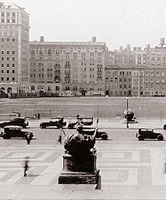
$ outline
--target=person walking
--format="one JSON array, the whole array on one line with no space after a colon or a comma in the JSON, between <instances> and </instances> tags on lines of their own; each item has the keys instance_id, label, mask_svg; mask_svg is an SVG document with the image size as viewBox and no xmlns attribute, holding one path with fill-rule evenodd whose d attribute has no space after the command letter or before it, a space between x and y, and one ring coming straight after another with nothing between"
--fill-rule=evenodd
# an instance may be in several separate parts
<instances>
[{"instance_id":1,"label":"person walking","mask_svg":"<svg viewBox=\"0 0 166 200\"><path fill-rule=\"evenodd\" d=\"M28 165L29 161L29 157L26 157L25 163L24 166L24 177L27 176L27 171L29 167Z\"/></svg>"},{"instance_id":2,"label":"person walking","mask_svg":"<svg viewBox=\"0 0 166 200\"><path fill-rule=\"evenodd\" d=\"M27 134L26 137L27 143L29 146L31 139L31 138L30 134Z\"/></svg>"},{"instance_id":3,"label":"person walking","mask_svg":"<svg viewBox=\"0 0 166 200\"><path fill-rule=\"evenodd\" d=\"M60 131L58 142L60 143L58 144L62 144L62 135Z\"/></svg>"}]
</instances>

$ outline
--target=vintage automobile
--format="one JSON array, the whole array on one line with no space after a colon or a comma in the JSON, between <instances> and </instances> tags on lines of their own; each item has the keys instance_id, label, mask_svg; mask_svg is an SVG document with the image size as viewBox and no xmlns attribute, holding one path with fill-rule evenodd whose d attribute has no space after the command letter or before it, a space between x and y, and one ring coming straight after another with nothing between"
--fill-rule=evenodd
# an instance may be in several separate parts
<instances>
[{"instance_id":1,"label":"vintage automobile","mask_svg":"<svg viewBox=\"0 0 166 200\"><path fill-rule=\"evenodd\" d=\"M101 138L103 140L107 140L108 138L108 133L100 131L97 129L97 130L95 138ZM89 135L93 135L95 131L96 130L93 130L83 129L85 134Z\"/></svg>"},{"instance_id":2,"label":"vintage automobile","mask_svg":"<svg viewBox=\"0 0 166 200\"><path fill-rule=\"evenodd\" d=\"M70 129L71 129L75 128L78 123L80 123L84 126L91 126L93 123L93 117L88 117L80 118L82 117L77 117L76 121L74 122L69 122L68 126L66 126Z\"/></svg>"},{"instance_id":3,"label":"vintage automobile","mask_svg":"<svg viewBox=\"0 0 166 200\"><path fill-rule=\"evenodd\" d=\"M163 129L166 130L166 124L164 124Z\"/></svg>"},{"instance_id":4,"label":"vintage automobile","mask_svg":"<svg viewBox=\"0 0 166 200\"><path fill-rule=\"evenodd\" d=\"M22 131L22 127L20 126L5 126L4 129L0 134L0 136L4 139L10 139L12 137L23 137L23 139L27 139L28 135L30 138L31 139L32 139L34 135L32 132L28 131Z\"/></svg>"},{"instance_id":5,"label":"vintage automobile","mask_svg":"<svg viewBox=\"0 0 166 200\"><path fill-rule=\"evenodd\" d=\"M138 132L136 134L136 138L137 136L138 140L150 139L154 139L163 140L164 138L162 134L160 133L158 133L154 132L154 129L151 129L142 128L138 129Z\"/></svg>"},{"instance_id":6,"label":"vintage automobile","mask_svg":"<svg viewBox=\"0 0 166 200\"><path fill-rule=\"evenodd\" d=\"M66 122L64 122L64 118L62 117L58 117L56 118L51 118L51 120L47 122L44 122L40 123L40 127L41 129L46 128L52 126L56 126L58 128L64 128L62 127L66 126Z\"/></svg>"},{"instance_id":7,"label":"vintage automobile","mask_svg":"<svg viewBox=\"0 0 166 200\"><path fill-rule=\"evenodd\" d=\"M18 117L14 118L9 121L1 121L0 123L0 127L4 128L5 126L14 125L20 126L24 128L26 128L29 124L26 120L26 118L24 117Z\"/></svg>"}]
</instances>

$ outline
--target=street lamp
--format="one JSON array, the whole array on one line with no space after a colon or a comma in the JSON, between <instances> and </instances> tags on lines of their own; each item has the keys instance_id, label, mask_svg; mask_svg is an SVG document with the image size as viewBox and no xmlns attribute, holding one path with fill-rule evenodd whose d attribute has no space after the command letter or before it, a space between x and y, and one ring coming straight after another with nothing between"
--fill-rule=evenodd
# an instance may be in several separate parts
<instances>
[{"instance_id":1,"label":"street lamp","mask_svg":"<svg viewBox=\"0 0 166 200\"><path fill-rule=\"evenodd\" d=\"M127 121L127 127L125 128L129 128L128 122L129 124L128 115L128 96L127 98L127 113L126 117Z\"/></svg>"}]
</instances>

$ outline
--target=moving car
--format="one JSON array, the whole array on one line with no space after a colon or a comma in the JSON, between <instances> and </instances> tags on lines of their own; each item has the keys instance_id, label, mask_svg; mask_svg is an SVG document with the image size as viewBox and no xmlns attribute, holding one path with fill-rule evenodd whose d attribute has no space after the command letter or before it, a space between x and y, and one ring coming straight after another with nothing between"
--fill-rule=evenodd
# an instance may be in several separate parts
<instances>
[{"instance_id":1,"label":"moving car","mask_svg":"<svg viewBox=\"0 0 166 200\"><path fill-rule=\"evenodd\" d=\"M44 122L40 123L40 127L41 129L52 126L56 126L58 128L64 128L62 127L66 126L66 122L64 122L64 118L62 117L59 118L59 117L55 118L51 118L51 120L47 122Z\"/></svg>"},{"instance_id":2,"label":"moving car","mask_svg":"<svg viewBox=\"0 0 166 200\"><path fill-rule=\"evenodd\" d=\"M150 139L154 139L163 140L164 138L162 134L160 133L158 133L154 132L154 129L151 129L142 128L138 129L138 132L136 134L136 138L137 136L138 140Z\"/></svg>"},{"instance_id":3,"label":"moving car","mask_svg":"<svg viewBox=\"0 0 166 200\"><path fill-rule=\"evenodd\" d=\"M101 138L103 140L107 140L108 138L108 133L97 130L95 138ZM85 129L84 132L84 134L91 135L93 135L95 131L96 130L89 130Z\"/></svg>"},{"instance_id":4,"label":"moving car","mask_svg":"<svg viewBox=\"0 0 166 200\"><path fill-rule=\"evenodd\" d=\"M31 139L32 139L34 135L32 132L26 131L22 131L22 127L20 126L8 126L4 127L4 130L0 133L0 137L3 137L3 139L10 139L12 137L24 137L22 138L27 139L28 135L30 138Z\"/></svg>"},{"instance_id":5,"label":"moving car","mask_svg":"<svg viewBox=\"0 0 166 200\"><path fill-rule=\"evenodd\" d=\"M75 122L69 122L68 126L66 126L70 129L71 129L75 128L78 123L80 123L84 126L89 126L93 124L93 117L88 117L80 118L82 117L77 117L77 118Z\"/></svg>"},{"instance_id":6,"label":"moving car","mask_svg":"<svg viewBox=\"0 0 166 200\"><path fill-rule=\"evenodd\" d=\"M15 118L11 119L13 120L7 121L1 121L0 123L0 127L4 128L5 126L14 125L20 126L24 128L26 128L29 124L26 120L26 118L24 117L17 117Z\"/></svg>"}]
</instances>

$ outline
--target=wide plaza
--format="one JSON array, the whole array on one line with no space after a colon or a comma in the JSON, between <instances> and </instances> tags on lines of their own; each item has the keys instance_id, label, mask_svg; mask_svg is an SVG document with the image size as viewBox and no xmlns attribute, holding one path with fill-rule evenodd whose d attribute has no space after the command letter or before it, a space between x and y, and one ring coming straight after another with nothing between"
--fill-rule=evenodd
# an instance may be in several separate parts
<instances>
[{"instance_id":1,"label":"wide plaza","mask_svg":"<svg viewBox=\"0 0 166 200\"><path fill-rule=\"evenodd\" d=\"M106 141L98 140L96 141L97 155L97 169L100 169L101 181L101 189L94 189L96 185L80 185L58 184L58 177L62 169L62 156L64 152L63 145L58 144L56 140L42 140L38 139L32 140L30 146L27 145L25 140L0 140L0 199L45 199L43 200L52 199L165 199L166 195L166 179L164 166L166 153L166 148L165 141L145 141L141 142L137 141L116 141L110 140ZM28 155L30 158L29 164L30 168L27 176L23 177L23 166L24 160Z\"/></svg>"}]
</instances>

